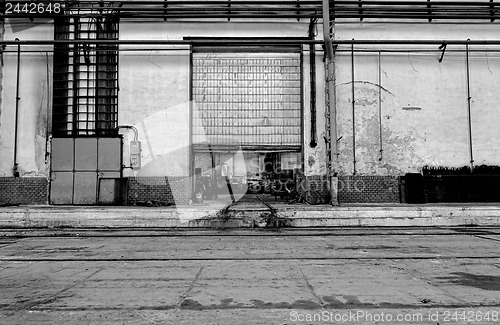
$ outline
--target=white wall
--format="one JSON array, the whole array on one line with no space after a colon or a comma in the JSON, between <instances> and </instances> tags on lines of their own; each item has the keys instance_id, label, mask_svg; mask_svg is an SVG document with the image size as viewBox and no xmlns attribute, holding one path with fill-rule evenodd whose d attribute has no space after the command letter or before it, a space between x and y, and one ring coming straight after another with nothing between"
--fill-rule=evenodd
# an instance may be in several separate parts
<instances>
[{"instance_id":1,"label":"white wall","mask_svg":"<svg viewBox=\"0 0 500 325\"><path fill-rule=\"evenodd\" d=\"M393 54L383 53L381 58L382 76L381 89L378 84L378 54L356 54L355 78L357 161L358 174L395 175L418 171L423 165L442 166L462 166L468 164L467 103L464 54L448 51L442 63L438 62L440 52L430 54L406 53ZM119 90L119 123L138 127L143 150L143 165L167 151L175 151L173 160L166 160L166 164L177 167L161 171L161 175L184 176L190 163L187 150L189 134L189 50L185 47L179 47L180 51L147 50L138 52L124 51L120 53ZM39 48L40 52L22 54L19 129L19 167L22 175L46 175L48 168L45 162L47 116L51 103L52 59ZM471 53L470 67L471 80L473 144L475 164L500 164L499 139L497 128L499 117L495 89L500 71L500 58L496 53ZM181 39L185 36L232 37L307 36L308 23L249 23L221 22L205 23L146 22L142 23L122 23L120 27L120 39ZM497 24L397 24L350 23L336 25L336 38L341 39L498 39ZM317 91L317 148L309 148L310 128L309 53L304 51L304 161L306 175L320 175L326 173L324 101L324 75L323 54L318 45L316 73ZM0 176L12 176L15 108L16 53L4 53L4 60L0 114ZM341 174L353 174L351 83L350 53L339 51L337 55L337 103L339 124ZM53 39L53 27L47 24L14 33L7 25L4 38L8 40L19 39ZM382 96L382 134L383 156L380 162L378 100L379 88ZM128 143L132 138L132 132L123 132L125 136L124 161L128 162ZM421 110L403 110L409 105Z\"/></svg>"},{"instance_id":2,"label":"white wall","mask_svg":"<svg viewBox=\"0 0 500 325\"><path fill-rule=\"evenodd\" d=\"M454 47L449 45L443 61L439 62L441 52L423 53L410 52L381 54L381 86L378 80L378 53L355 53L355 116L357 173L372 175L399 175L409 172L418 172L424 165L457 167L469 165L466 64L464 46ZM497 108L496 89L500 76L500 56L493 52L473 52L470 57L470 78L474 165L488 164L500 165L500 135L495 126L500 120L500 112ZM495 25L468 25L464 26L425 24L385 25L352 25L338 26L336 36L340 39L472 39L499 39ZM352 80L350 52L337 52L337 101L339 124L341 172L348 175L353 173ZM379 89L382 97L382 160L380 160L379 111ZM409 106L421 108L414 110L402 109ZM376 48L357 44L357 48ZM384 49L383 45L378 45L376 49ZM437 45L428 49L437 50ZM453 48L463 52L453 52Z\"/></svg>"},{"instance_id":3,"label":"white wall","mask_svg":"<svg viewBox=\"0 0 500 325\"><path fill-rule=\"evenodd\" d=\"M177 46L178 51L152 50L136 52L121 51L120 60L119 124L135 125L138 129L143 150L142 154L144 167L161 154L168 165L178 167L151 171L145 167L142 171L128 172L140 176L186 176L189 172L189 116L189 100L190 84L189 75L190 71L189 52L187 46ZM185 37L263 37L281 36L286 37L307 37L307 23L278 23L274 24L260 23L235 23L231 22L215 23L190 23L158 22L156 23L125 23L120 26L120 39L166 39L173 40ZM132 132L126 132L125 145L131 140ZM128 147L124 145L125 162L128 156ZM309 100L306 101L305 113L309 111ZM321 72L321 60L317 69ZM306 143L310 143L308 133ZM192 111L196 114L196 107Z\"/></svg>"},{"instance_id":4,"label":"white wall","mask_svg":"<svg viewBox=\"0 0 500 325\"><path fill-rule=\"evenodd\" d=\"M52 59L51 53L47 55L43 48L34 47L41 52L29 53L22 53L20 63L20 77L18 135L18 145L17 150L18 170L22 176L46 175L48 167L45 161L46 152L47 111L51 105ZM8 52L3 55L4 66L3 70L0 121L0 176L12 176L14 160L14 149L17 63L17 53ZM20 40L53 39L53 27L49 24L38 25L32 28L14 32L9 24L5 24L4 40L13 40L18 37ZM8 46L7 51L17 50L17 46Z\"/></svg>"}]
</instances>

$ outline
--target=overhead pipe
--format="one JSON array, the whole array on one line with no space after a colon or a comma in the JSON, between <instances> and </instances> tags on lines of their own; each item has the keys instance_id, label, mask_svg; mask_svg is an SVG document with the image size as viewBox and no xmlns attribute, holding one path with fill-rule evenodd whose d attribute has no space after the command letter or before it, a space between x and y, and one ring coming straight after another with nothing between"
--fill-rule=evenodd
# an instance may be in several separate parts
<instances>
[{"instance_id":1,"label":"overhead pipe","mask_svg":"<svg viewBox=\"0 0 500 325\"><path fill-rule=\"evenodd\" d=\"M354 44L351 44L351 67L352 85L351 89L352 101L352 129L353 141L352 139L353 147L353 175L356 175L356 136L355 115L355 77L354 56Z\"/></svg>"},{"instance_id":2,"label":"overhead pipe","mask_svg":"<svg viewBox=\"0 0 500 325\"><path fill-rule=\"evenodd\" d=\"M434 52L438 53L442 53L442 49L426 49L421 47L417 49L383 49L373 48L369 49L365 48L361 49L356 47L354 51L356 53L405 53L427 53L429 54ZM108 52L112 51L127 52L163 51L164 52L187 51L187 48L173 47L172 48L166 47L160 47L151 46L153 47L148 47L126 48L122 47L116 50L96 50L96 52ZM470 48L468 53L479 52L483 52L487 51L491 53L495 53L500 52L500 48ZM38 53L42 52L47 53L53 53L59 51L57 50L45 48L43 49L37 49L27 50L23 49L21 53ZM351 52L351 49L337 47L335 52ZM447 52L461 53L466 51L463 49L456 49L447 49ZM5 50L1 53L17 53L17 49L15 50ZM308 49L303 49L304 52L308 52Z\"/></svg>"},{"instance_id":3,"label":"overhead pipe","mask_svg":"<svg viewBox=\"0 0 500 325\"><path fill-rule=\"evenodd\" d=\"M20 90L20 62L21 46L20 41L17 37L16 39L18 47L17 56L17 64L16 87L16 100L15 109L14 142L14 152L13 177L19 177L18 165L17 158L18 136L18 126L19 112Z\"/></svg>"},{"instance_id":4,"label":"overhead pipe","mask_svg":"<svg viewBox=\"0 0 500 325\"><path fill-rule=\"evenodd\" d=\"M153 18L163 19L172 18L219 18L223 19L240 18L320 18L320 11L321 1L233 1L228 0L224 1L168 1L168 11L165 7L165 1L130 1L115 7L115 1L92 1L78 2L78 6L67 5L63 8L66 12L66 17L95 17L112 15L124 18L136 19ZM500 17L497 9L500 4L495 2L455 1L438 1L434 2L424 1L372 1L357 0L343 1L332 1L332 9L330 13L333 18L357 18L361 20L367 18L426 19L482 19L492 21ZM10 13L11 18L52 18L57 14L23 13ZM41 0L30 1L20 0L19 3L28 3L43 4ZM101 5L97 11L96 5ZM73 14L72 10L78 13Z\"/></svg>"},{"instance_id":5,"label":"overhead pipe","mask_svg":"<svg viewBox=\"0 0 500 325\"><path fill-rule=\"evenodd\" d=\"M148 18L153 19L171 19L175 18L180 19L254 19L303 19L318 18L317 14L313 13L309 14L280 14L273 12L266 14L253 14L249 13L241 14L221 14L207 13L202 11L195 15L191 12L184 14L172 13L166 15L162 13L154 14L146 13L142 14L136 10L129 13L113 14L123 20L144 19ZM336 13L336 19L381 19L428 20L428 18L446 20L488 20L500 18L500 14L492 17L490 14L479 14L475 15L458 13L454 14L434 14L430 16L426 13L421 14L415 13L408 13L404 11L399 13L377 14L362 13L362 15L358 13ZM108 16L110 14L95 14L89 13L87 14L67 14L64 18L95 18ZM27 14L16 16L16 18L53 18L50 16L43 16L39 14L34 16Z\"/></svg>"},{"instance_id":6,"label":"overhead pipe","mask_svg":"<svg viewBox=\"0 0 500 325\"><path fill-rule=\"evenodd\" d=\"M471 114L471 103L470 82L470 78L469 55L469 45L470 44L466 43L466 68L467 90L467 97L468 119L468 127L469 147L470 169L471 173L472 173L474 169L473 150L472 131Z\"/></svg>"},{"instance_id":7,"label":"overhead pipe","mask_svg":"<svg viewBox=\"0 0 500 325\"><path fill-rule=\"evenodd\" d=\"M235 5L239 4L250 5L254 4L277 5L283 4L293 6L296 11L298 2L300 6L313 5L317 7L322 5L322 0L285 0L277 2L278 1L242 0L219 0L217 1L210 1L208 4L213 5L227 5L229 2ZM406 1L402 0L393 0L389 1L385 0L331 0L330 2L335 5L354 5L358 6L360 3L364 5L399 5L403 6L416 5L421 5L427 8L428 2L427 0L410 0ZM487 1L454 1L434 0L430 3L434 6L458 6L462 5L479 7L500 6L500 3L494 3ZM191 5L196 4L203 5L207 4L207 0L168 0L169 7L176 5ZM125 4L164 5L164 0L149 0L145 1L137 0L127 0ZM111 0L106 1L90 0L82 0L77 2L80 4L90 4L102 3L106 6L116 1ZM46 0L19 0L18 3L46 3ZM114 8L112 7L104 7L107 8Z\"/></svg>"},{"instance_id":8,"label":"overhead pipe","mask_svg":"<svg viewBox=\"0 0 500 325\"><path fill-rule=\"evenodd\" d=\"M52 45L75 44L99 44L122 45L195 45L197 46L224 45L234 46L243 45L273 45L277 46L282 45L322 44L325 42L321 40L312 40L304 38L251 38L243 39L239 38L215 39L208 39L169 40L146 40L142 39L130 40L92 40L88 39L84 40L26 40L22 41L8 40L0 40L0 45ZM472 40L468 41L462 40L401 40L384 40L331 40L332 50L333 54L333 46L338 45L412 45L441 45L446 42L448 46L453 45L500 45L500 40Z\"/></svg>"},{"instance_id":9,"label":"overhead pipe","mask_svg":"<svg viewBox=\"0 0 500 325\"><path fill-rule=\"evenodd\" d=\"M338 181L337 177L338 163L337 125L337 114L336 105L335 82L334 50L330 28L330 13L329 0L322 0L323 14L323 31L324 43L326 54L325 62L326 66L326 90L328 93L325 97L326 101L325 114L327 118L326 120L327 142L327 167L327 175L329 180L330 200L330 204L334 205L338 205Z\"/></svg>"}]
</instances>

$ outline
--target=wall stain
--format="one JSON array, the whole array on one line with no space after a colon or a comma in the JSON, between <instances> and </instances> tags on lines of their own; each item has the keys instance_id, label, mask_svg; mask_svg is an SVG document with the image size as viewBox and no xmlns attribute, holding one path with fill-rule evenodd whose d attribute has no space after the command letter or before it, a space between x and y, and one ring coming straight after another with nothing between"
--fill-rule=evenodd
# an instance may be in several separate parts
<instances>
[{"instance_id":1,"label":"wall stain","mask_svg":"<svg viewBox=\"0 0 500 325\"><path fill-rule=\"evenodd\" d=\"M47 105L47 94L48 86L47 82L43 82L41 86L41 96L38 110L37 114L36 125L36 130L34 139L35 149L35 164L37 169L37 173L45 172L46 168L46 142L48 110Z\"/></svg>"},{"instance_id":2,"label":"wall stain","mask_svg":"<svg viewBox=\"0 0 500 325\"><path fill-rule=\"evenodd\" d=\"M415 122L409 119L405 119L400 112L400 104L398 98L393 93L378 85L368 81L355 81L355 96L356 173L360 174L375 175L403 175L408 172L414 171L425 162L424 158L421 154L424 136L420 135L419 130L415 128ZM347 82L338 87L337 103L339 114L338 135L343 138L339 142L339 174L351 174L353 170L353 143L351 90L352 82ZM379 92L381 92L382 113L379 117Z\"/></svg>"},{"instance_id":3,"label":"wall stain","mask_svg":"<svg viewBox=\"0 0 500 325\"><path fill-rule=\"evenodd\" d=\"M7 46L3 45L0 48L0 128L2 123L2 121L1 117L2 113L2 105L3 81L2 83L3 77L3 65L4 67L3 53L6 47ZM5 30L4 25L4 21L0 21L0 40L4 40L4 32ZM0 136L0 148L2 143Z\"/></svg>"},{"instance_id":4,"label":"wall stain","mask_svg":"<svg viewBox=\"0 0 500 325\"><path fill-rule=\"evenodd\" d=\"M308 155L308 163L309 167L313 167L315 163L315 159L314 156L310 155L309 157Z\"/></svg>"},{"instance_id":5,"label":"wall stain","mask_svg":"<svg viewBox=\"0 0 500 325\"><path fill-rule=\"evenodd\" d=\"M379 88L391 95L395 95L394 94L382 86L378 84L366 81L354 81L355 84L362 84L371 85ZM347 85L352 84L352 81L347 82L340 84L342 85Z\"/></svg>"}]
</instances>

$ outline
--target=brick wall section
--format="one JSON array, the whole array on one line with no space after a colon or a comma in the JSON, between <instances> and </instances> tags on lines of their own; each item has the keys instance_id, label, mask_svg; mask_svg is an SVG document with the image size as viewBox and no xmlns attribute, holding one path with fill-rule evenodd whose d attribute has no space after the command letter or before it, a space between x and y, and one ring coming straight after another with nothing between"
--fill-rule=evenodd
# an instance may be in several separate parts
<instances>
[{"instance_id":1,"label":"brick wall section","mask_svg":"<svg viewBox=\"0 0 500 325\"><path fill-rule=\"evenodd\" d=\"M43 177L0 177L0 204L16 204L39 205L48 204L48 194L49 184L47 178Z\"/></svg>"},{"instance_id":2,"label":"brick wall section","mask_svg":"<svg viewBox=\"0 0 500 325\"><path fill-rule=\"evenodd\" d=\"M338 182L338 199L339 203L400 203L400 177L390 176L340 176ZM326 175L316 175L314 176L307 176L305 182L299 178L298 182L303 184L306 189L314 191L315 194L320 196L320 202L327 203L329 195L329 185Z\"/></svg>"},{"instance_id":3,"label":"brick wall section","mask_svg":"<svg viewBox=\"0 0 500 325\"><path fill-rule=\"evenodd\" d=\"M400 177L396 176L363 176L339 176L338 195L339 203L400 203Z\"/></svg>"},{"instance_id":4,"label":"brick wall section","mask_svg":"<svg viewBox=\"0 0 500 325\"><path fill-rule=\"evenodd\" d=\"M188 193L189 183L189 178L185 177L138 177L134 178L128 178L127 201L127 205L138 205L146 203L149 201L159 205L164 205L187 204L190 197L190 193Z\"/></svg>"},{"instance_id":5,"label":"brick wall section","mask_svg":"<svg viewBox=\"0 0 500 325\"><path fill-rule=\"evenodd\" d=\"M329 190L328 179L326 175L316 175L314 176L307 176L306 179L307 189L311 191L308 195L319 195L319 203L328 203L329 194ZM317 197L313 199L318 199Z\"/></svg>"}]
</instances>

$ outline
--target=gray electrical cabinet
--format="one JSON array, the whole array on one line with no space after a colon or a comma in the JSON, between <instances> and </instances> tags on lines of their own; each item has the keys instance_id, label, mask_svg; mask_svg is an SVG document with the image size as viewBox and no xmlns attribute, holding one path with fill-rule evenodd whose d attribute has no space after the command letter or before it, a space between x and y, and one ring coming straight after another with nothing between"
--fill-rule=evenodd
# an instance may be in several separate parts
<instances>
[{"instance_id":1,"label":"gray electrical cabinet","mask_svg":"<svg viewBox=\"0 0 500 325\"><path fill-rule=\"evenodd\" d=\"M122 137L109 138L84 137L80 138L52 138L51 166L50 203L61 205L94 205L99 203L110 204L118 204L121 191L119 187L122 174Z\"/></svg>"}]
</instances>

